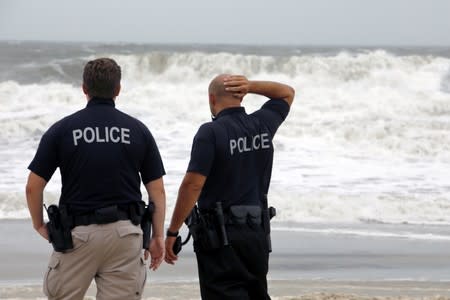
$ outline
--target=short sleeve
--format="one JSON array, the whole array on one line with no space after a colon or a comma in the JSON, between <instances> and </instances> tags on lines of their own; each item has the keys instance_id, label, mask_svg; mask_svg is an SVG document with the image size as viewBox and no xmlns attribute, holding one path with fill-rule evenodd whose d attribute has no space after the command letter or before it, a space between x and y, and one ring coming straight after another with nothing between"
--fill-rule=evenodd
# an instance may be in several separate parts
<instances>
[{"instance_id":1,"label":"short sleeve","mask_svg":"<svg viewBox=\"0 0 450 300\"><path fill-rule=\"evenodd\" d=\"M261 109L253 113L252 115L263 121L269 128L272 134L274 135L278 128L285 120L289 112L290 108L288 104L282 99L271 99L265 103L261 108Z\"/></svg>"},{"instance_id":2,"label":"short sleeve","mask_svg":"<svg viewBox=\"0 0 450 300\"><path fill-rule=\"evenodd\" d=\"M48 182L51 178L55 171L59 165L58 155L57 148L57 132L55 124L43 135L40 142L35 156L32 161L28 167L29 170L43 178Z\"/></svg>"},{"instance_id":3,"label":"short sleeve","mask_svg":"<svg viewBox=\"0 0 450 300\"><path fill-rule=\"evenodd\" d=\"M215 140L214 133L211 127L211 123L208 123L201 126L198 131L194 138L191 152L191 156L187 171L188 172L194 172L199 173L205 176L209 175L215 156Z\"/></svg>"},{"instance_id":4,"label":"short sleeve","mask_svg":"<svg viewBox=\"0 0 450 300\"><path fill-rule=\"evenodd\" d=\"M145 131L147 143L147 150L143 161L140 170L141 177L144 184L146 184L151 181L155 180L165 175L165 171L159 150L155 141L152 135L149 130L145 127Z\"/></svg>"}]
</instances>

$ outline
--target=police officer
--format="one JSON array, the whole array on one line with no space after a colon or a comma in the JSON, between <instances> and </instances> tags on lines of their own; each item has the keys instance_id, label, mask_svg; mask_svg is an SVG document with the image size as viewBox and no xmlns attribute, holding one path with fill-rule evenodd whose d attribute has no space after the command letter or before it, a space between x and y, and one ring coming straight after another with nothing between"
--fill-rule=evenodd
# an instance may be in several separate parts
<instances>
[{"instance_id":1,"label":"police officer","mask_svg":"<svg viewBox=\"0 0 450 300\"><path fill-rule=\"evenodd\" d=\"M144 259L151 255L150 269L157 270L164 257L163 225L165 214L165 194L162 177L165 173L157 146L148 128L141 122L115 108L115 100L120 91L121 69L113 59L99 58L88 62L84 69L82 87L87 99L87 107L62 119L49 128L42 138L34 158L29 166L30 173L26 187L26 195L33 226L44 239L49 239L49 229L43 219L43 191L56 169L60 168L62 186L59 204L61 221L71 228L72 248L52 253L44 281L44 291L49 299L82 299L93 278L97 286L97 299L140 299L146 278L146 266L142 257L142 230L138 222L142 214L143 203L140 188L141 179L144 184L150 199L154 202L153 233L149 248L144 251Z\"/></svg>"},{"instance_id":2,"label":"police officer","mask_svg":"<svg viewBox=\"0 0 450 300\"><path fill-rule=\"evenodd\" d=\"M202 124L194 138L189 166L179 189L178 197L166 238L166 262L173 265L177 259L173 247L179 229L198 200L198 214L192 214L190 230L194 237L194 249L196 253L202 299L270 299L267 290L267 281L269 246L267 236L267 222L263 220L267 213L266 195L268 191L273 162L273 138L278 128L287 116L294 97L295 91L289 86L277 82L261 81L249 81L246 77L222 74L213 79L209 87L209 103L214 122ZM243 98L248 92L270 98L260 109L251 114L247 114L241 104Z\"/></svg>"}]
</instances>

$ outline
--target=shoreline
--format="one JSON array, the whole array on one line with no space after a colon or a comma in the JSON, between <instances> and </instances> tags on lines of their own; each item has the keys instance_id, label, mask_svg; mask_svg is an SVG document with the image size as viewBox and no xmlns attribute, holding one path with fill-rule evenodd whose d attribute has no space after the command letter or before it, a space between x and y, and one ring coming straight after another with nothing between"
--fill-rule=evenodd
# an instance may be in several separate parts
<instances>
[{"instance_id":1,"label":"shoreline","mask_svg":"<svg viewBox=\"0 0 450 300\"><path fill-rule=\"evenodd\" d=\"M450 240L428 240L393 237L352 235L310 232L291 230L273 230L272 235L273 251L270 256L268 280L269 292L273 299L343 299L429 299L450 300ZM0 220L0 270L0 299L44 299L41 284L51 251L51 246L32 229L30 220ZM195 255L192 249L192 241L183 249L175 266L171 266L163 263L157 272L149 271L143 299L199 299L199 291ZM92 285L85 299L91 299L95 293L95 286ZM439 233L448 236L447 230Z\"/></svg>"}]
</instances>

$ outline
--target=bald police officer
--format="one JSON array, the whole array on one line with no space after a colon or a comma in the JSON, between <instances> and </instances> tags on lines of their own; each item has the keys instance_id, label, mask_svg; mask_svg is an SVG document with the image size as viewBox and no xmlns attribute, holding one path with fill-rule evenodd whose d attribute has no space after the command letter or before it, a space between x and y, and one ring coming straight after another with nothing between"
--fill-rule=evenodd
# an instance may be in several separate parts
<instances>
[{"instance_id":1,"label":"bald police officer","mask_svg":"<svg viewBox=\"0 0 450 300\"><path fill-rule=\"evenodd\" d=\"M178 197L166 238L166 262L173 265L178 258L172 249L179 229L190 213L189 227L194 239L194 248L197 258L202 299L269 299L266 276L268 271L269 244L267 239L269 218L266 199L272 170L273 152L272 140L278 128L288 115L295 93L291 87L277 82L261 81L249 81L245 76L220 75L213 79L209 87L209 101L213 122L206 123L201 126L194 138L190 160L187 172L179 189ZM260 109L251 114L247 114L241 104L243 98L248 92L270 98ZM198 207L193 208L198 200Z\"/></svg>"},{"instance_id":2,"label":"bald police officer","mask_svg":"<svg viewBox=\"0 0 450 300\"><path fill-rule=\"evenodd\" d=\"M97 299L140 299L146 278L146 267L142 256L142 231L139 223L143 216L143 203L140 188L141 180L155 206L153 221L153 234L149 248L144 251L144 259L151 255L150 269L157 270L164 257L163 225L165 214L165 194L162 177L165 173L163 165L156 143L147 127L139 121L115 108L115 100L120 90L121 69L113 59L101 58L87 63L84 69L82 87L87 99L87 107L64 118L51 126L41 139L37 152L29 167L30 172L26 188L26 195L33 226L43 238L49 240L49 229L43 220L43 191L56 169L60 169L62 184L57 223L62 223L69 233L68 247L52 253L44 281L44 291L49 299L82 299L93 278L97 286ZM57 235L53 233L53 242L57 241Z\"/></svg>"}]
</instances>

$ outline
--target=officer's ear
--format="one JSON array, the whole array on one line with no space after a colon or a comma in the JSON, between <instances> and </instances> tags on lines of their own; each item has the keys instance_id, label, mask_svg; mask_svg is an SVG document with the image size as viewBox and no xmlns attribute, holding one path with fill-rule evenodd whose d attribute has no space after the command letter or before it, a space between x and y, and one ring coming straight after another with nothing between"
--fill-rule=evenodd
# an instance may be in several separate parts
<instances>
[{"instance_id":1,"label":"officer's ear","mask_svg":"<svg viewBox=\"0 0 450 300\"><path fill-rule=\"evenodd\" d=\"M215 108L216 102L216 98L213 94L209 94L209 105L211 114L214 115L216 114Z\"/></svg>"},{"instance_id":2,"label":"officer's ear","mask_svg":"<svg viewBox=\"0 0 450 300\"><path fill-rule=\"evenodd\" d=\"M82 87L83 93L86 95L88 95L88 91L86 86L83 82Z\"/></svg>"},{"instance_id":3,"label":"officer's ear","mask_svg":"<svg viewBox=\"0 0 450 300\"><path fill-rule=\"evenodd\" d=\"M121 85L119 84L115 87L114 91L114 95L113 98L117 97L119 94L121 89Z\"/></svg>"},{"instance_id":4,"label":"officer's ear","mask_svg":"<svg viewBox=\"0 0 450 300\"><path fill-rule=\"evenodd\" d=\"M210 105L211 107L216 105L217 100L215 96L216 95L210 94L209 95L209 99Z\"/></svg>"},{"instance_id":5,"label":"officer's ear","mask_svg":"<svg viewBox=\"0 0 450 300\"><path fill-rule=\"evenodd\" d=\"M87 86L83 83L82 86L83 93L85 94L87 100L89 101L91 97L88 92Z\"/></svg>"}]
</instances>

